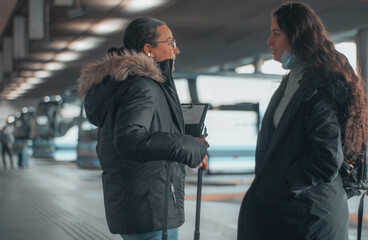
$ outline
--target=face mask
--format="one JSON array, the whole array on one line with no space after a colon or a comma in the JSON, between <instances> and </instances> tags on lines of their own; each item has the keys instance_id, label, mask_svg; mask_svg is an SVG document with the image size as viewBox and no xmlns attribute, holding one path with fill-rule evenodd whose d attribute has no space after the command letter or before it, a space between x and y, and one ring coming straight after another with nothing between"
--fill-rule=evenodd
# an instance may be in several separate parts
<instances>
[{"instance_id":1,"label":"face mask","mask_svg":"<svg viewBox=\"0 0 368 240\"><path fill-rule=\"evenodd\" d=\"M286 69L290 69L290 67L294 64L296 59L296 55L291 54L290 52L286 50L282 56L281 55L280 61L282 64L282 68Z\"/></svg>"}]
</instances>

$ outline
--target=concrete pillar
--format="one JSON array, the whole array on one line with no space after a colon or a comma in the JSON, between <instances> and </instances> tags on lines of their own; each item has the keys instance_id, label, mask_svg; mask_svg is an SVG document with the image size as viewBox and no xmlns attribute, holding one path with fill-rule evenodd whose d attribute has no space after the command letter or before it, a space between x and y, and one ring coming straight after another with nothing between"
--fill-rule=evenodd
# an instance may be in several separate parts
<instances>
[{"instance_id":1,"label":"concrete pillar","mask_svg":"<svg viewBox=\"0 0 368 240\"><path fill-rule=\"evenodd\" d=\"M3 40L3 69L4 73L11 73L13 70L13 50L12 46L13 46L12 38L10 37L4 37Z\"/></svg>"},{"instance_id":2,"label":"concrete pillar","mask_svg":"<svg viewBox=\"0 0 368 240\"><path fill-rule=\"evenodd\" d=\"M28 21L29 39L33 40L37 40L44 39L45 35L45 29L44 8L44 0L29 0L29 16Z\"/></svg>"},{"instance_id":3,"label":"concrete pillar","mask_svg":"<svg viewBox=\"0 0 368 240\"><path fill-rule=\"evenodd\" d=\"M25 17L21 16L18 16L14 18L13 27L13 54L14 58L19 59L26 57L28 40L26 32L26 21Z\"/></svg>"},{"instance_id":4,"label":"concrete pillar","mask_svg":"<svg viewBox=\"0 0 368 240\"><path fill-rule=\"evenodd\" d=\"M3 82L4 73L3 68L3 54L4 53L0 52L0 85L1 87L1 83Z\"/></svg>"},{"instance_id":5,"label":"concrete pillar","mask_svg":"<svg viewBox=\"0 0 368 240\"><path fill-rule=\"evenodd\" d=\"M366 84L366 92L368 92L368 84L367 79L368 81L368 29L364 29L366 30L361 30L357 33L356 38L357 52L357 56L359 67L360 65L361 73L362 77Z\"/></svg>"}]
</instances>

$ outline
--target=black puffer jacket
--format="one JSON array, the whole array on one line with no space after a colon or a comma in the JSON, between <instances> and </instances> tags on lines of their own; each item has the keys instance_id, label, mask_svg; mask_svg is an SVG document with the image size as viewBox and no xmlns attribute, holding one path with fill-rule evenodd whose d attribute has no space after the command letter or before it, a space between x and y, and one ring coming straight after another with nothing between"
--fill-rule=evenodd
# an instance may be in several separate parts
<instances>
[{"instance_id":1,"label":"black puffer jacket","mask_svg":"<svg viewBox=\"0 0 368 240\"><path fill-rule=\"evenodd\" d=\"M299 84L299 88L292 97L276 129L273 123L273 114L283 95L287 81L287 77L282 81L280 86L273 96L263 119L261 130L259 134L256 153L256 176L242 203L239 219L238 240L255 240L272 239L295 240L320 240L324 239L343 240L348 239L348 216L347 199L339 171L343 158L341 139L341 133L345 123L343 119L348 102L348 90L346 81L337 74L307 70Z\"/></svg>"},{"instance_id":2,"label":"black puffer jacket","mask_svg":"<svg viewBox=\"0 0 368 240\"><path fill-rule=\"evenodd\" d=\"M103 171L103 186L106 216L111 233L130 234L153 231L163 230L164 212L164 202L167 166L171 166L170 184L173 184L174 192L170 193L168 224L169 229L181 226L184 221L184 196L185 164L191 167L196 167L206 155L206 146L191 136L183 134L184 130L183 118L179 101L171 74L172 60L167 60L157 64L143 53L135 53L125 52L122 57L118 56L107 56L103 61L92 64L83 69L79 82L79 88L83 97L86 93L85 100L86 115L92 124L99 126L97 152Z\"/></svg>"}]
</instances>

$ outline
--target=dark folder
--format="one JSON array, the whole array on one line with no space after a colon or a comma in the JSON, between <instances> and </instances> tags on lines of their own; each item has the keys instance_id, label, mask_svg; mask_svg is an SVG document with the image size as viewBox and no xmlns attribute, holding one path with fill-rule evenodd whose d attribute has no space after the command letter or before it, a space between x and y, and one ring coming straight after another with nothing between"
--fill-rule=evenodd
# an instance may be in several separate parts
<instances>
[{"instance_id":1,"label":"dark folder","mask_svg":"<svg viewBox=\"0 0 368 240\"><path fill-rule=\"evenodd\" d=\"M194 137L201 137L202 131L203 131L204 123L207 111L209 107L209 104L181 104L184 119L185 129L185 134L191 135Z\"/></svg>"}]
</instances>

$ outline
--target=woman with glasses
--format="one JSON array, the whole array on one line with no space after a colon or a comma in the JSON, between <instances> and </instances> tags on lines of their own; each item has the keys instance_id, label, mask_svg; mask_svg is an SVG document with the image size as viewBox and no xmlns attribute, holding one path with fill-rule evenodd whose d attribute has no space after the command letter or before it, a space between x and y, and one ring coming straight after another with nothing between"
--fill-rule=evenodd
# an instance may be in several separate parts
<instances>
[{"instance_id":1,"label":"woman with glasses","mask_svg":"<svg viewBox=\"0 0 368 240\"><path fill-rule=\"evenodd\" d=\"M361 78L356 74L345 56L337 51L329 38L321 20L310 7L301 3L288 3L277 8L272 14L271 33L267 42L276 61L282 63L283 68L291 70L284 78L272 98L264 116L257 143L255 178L242 201L238 225L238 240L280 239L291 240L323 239L344 240L348 239L348 217L347 195L344 188L340 169L344 161L358 161L367 143L368 131L368 113L367 100Z\"/></svg>"},{"instance_id":2,"label":"woman with glasses","mask_svg":"<svg viewBox=\"0 0 368 240\"><path fill-rule=\"evenodd\" d=\"M184 192L185 164L192 168L201 167L208 170L208 159L206 153L208 145L205 141L184 134L184 123L180 104L172 76L174 68L175 59L179 52L171 31L164 22L151 18L141 18L133 21L126 28L123 41L124 47L119 49L111 48L108 54L102 61L88 65L84 68L78 81L80 93L85 100L86 114L90 122L99 127L97 152L103 172L103 187L106 215L109 228L112 233L119 234L126 240L149 240L161 239L163 229L167 218L168 240L178 240L178 229L184 222ZM165 202L165 193L169 196L168 206ZM165 217L165 207L169 208L168 213Z\"/></svg>"}]
</instances>

